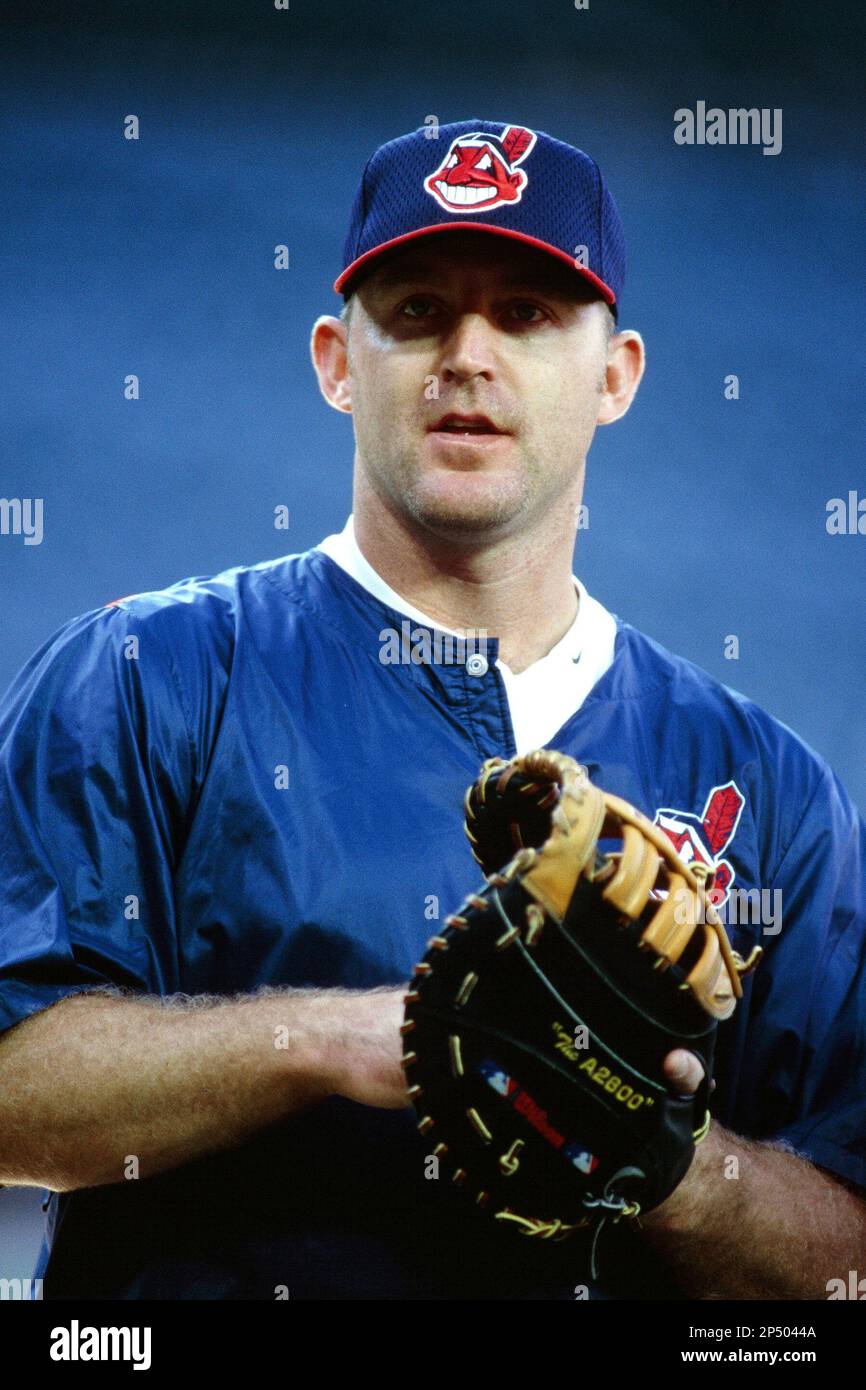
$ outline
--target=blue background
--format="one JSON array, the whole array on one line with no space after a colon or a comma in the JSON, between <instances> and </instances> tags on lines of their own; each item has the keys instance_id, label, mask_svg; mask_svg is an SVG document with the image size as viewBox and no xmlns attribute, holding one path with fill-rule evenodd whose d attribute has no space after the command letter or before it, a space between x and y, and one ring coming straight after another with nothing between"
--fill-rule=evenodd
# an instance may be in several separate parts
<instances>
[{"instance_id":1,"label":"blue background","mask_svg":"<svg viewBox=\"0 0 866 1390\"><path fill-rule=\"evenodd\" d=\"M2 58L4 352L0 497L44 497L45 539L39 547L0 535L0 686L5 687L34 649L66 619L120 595L306 548L342 525L350 506L352 427L319 399L307 353L312 319L341 305L331 290L357 180L374 147L434 115L444 122L476 116L540 128L591 151L605 171L625 223L629 260L621 323L645 335L649 370L629 416L597 435L588 466L589 530L580 533L574 567L597 597L629 621L749 695L797 730L835 766L860 806L866 806L866 536L828 536L827 500L866 488L861 334L866 311L862 71L866 54L866 19L856 4L776 6L661 0L592 0L586 12L565 0L416 6L301 0L278 12L271 3L137 3L11 6ZM783 108L783 152L769 158L757 147L678 147L673 139L675 109L707 105ZM0 1205L0 1275L29 1274L35 1194L7 1194ZM273 269L275 244L289 245L291 269ZM123 378L140 376L141 400L124 400ZM140 116L140 140L122 138L127 113ZM723 399L726 374L740 376L740 400ZM289 506L290 531L274 531L273 509ZM725 635L740 637L740 660L724 660Z\"/></svg>"}]
</instances>

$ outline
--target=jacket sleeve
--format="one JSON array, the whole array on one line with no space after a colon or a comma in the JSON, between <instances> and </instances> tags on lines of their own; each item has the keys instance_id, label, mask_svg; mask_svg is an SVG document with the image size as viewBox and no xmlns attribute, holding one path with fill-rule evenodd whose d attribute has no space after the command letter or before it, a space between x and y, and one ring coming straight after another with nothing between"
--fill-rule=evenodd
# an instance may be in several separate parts
<instances>
[{"instance_id":1,"label":"jacket sleeve","mask_svg":"<svg viewBox=\"0 0 866 1390\"><path fill-rule=\"evenodd\" d=\"M777 934L763 939L767 952L754 977L751 1010L741 1052L744 1075L733 1125L742 1133L784 1142L814 1163L866 1188L866 825L833 771L813 754L820 776L803 803L798 826L774 873L770 891L780 894L781 919Z\"/></svg>"},{"instance_id":2,"label":"jacket sleeve","mask_svg":"<svg viewBox=\"0 0 866 1390\"><path fill-rule=\"evenodd\" d=\"M193 781L194 752L177 659L163 639L158 610L136 612L134 606L99 609L65 625L31 658L0 703L0 1029L6 1029L71 993L110 987L165 994L179 988L172 877L182 847Z\"/></svg>"}]
</instances>

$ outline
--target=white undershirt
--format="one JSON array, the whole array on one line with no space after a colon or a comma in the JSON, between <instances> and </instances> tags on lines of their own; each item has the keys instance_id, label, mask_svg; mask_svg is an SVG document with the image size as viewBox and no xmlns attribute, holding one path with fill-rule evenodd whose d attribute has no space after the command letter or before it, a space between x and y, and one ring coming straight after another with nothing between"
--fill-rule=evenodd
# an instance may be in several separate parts
<instances>
[{"instance_id":1,"label":"white undershirt","mask_svg":"<svg viewBox=\"0 0 866 1390\"><path fill-rule=\"evenodd\" d=\"M500 658L495 661L505 685L518 754L543 747L580 706L592 688L612 663L616 634L616 619L597 601L591 597L579 579L573 576L579 599L578 614L567 632L548 653L516 675ZM342 532L329 535L317 546L371 594L392 608L426 627L461 636L411 605L380 577L360 551L354 533L353 516L350 515Z\"/></svg>"}]
</instances>

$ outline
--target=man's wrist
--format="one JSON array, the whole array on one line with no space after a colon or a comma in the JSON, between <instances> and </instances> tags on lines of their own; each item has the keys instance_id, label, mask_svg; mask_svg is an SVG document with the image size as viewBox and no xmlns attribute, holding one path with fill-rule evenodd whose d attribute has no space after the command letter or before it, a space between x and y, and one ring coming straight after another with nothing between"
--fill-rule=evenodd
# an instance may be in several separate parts
<instances>
[{"instance_id":1,"label":"man's wrist","mask_svg":"<svg viewBox=\"0 0 866 1390\"><path fill-rule=\"evenodd\" d=\"M269 1034L276 1053L280 1086L289 1084L298 1097L312 1103L326 1100L337 1091L333 1021L337 1006L335 1000L337 992L290 988L283 990L263 991L255 1003L267 1017Z\"/></svg>"},{"instance_id":2,"label":"man's wrist","mask_svg":"<svg viewBox=\"0 0 866 1390\"><path fill-rule=\"evenodd\" d=\"M723 1163L732 1146L725 1140L733 1138L715 1122L711 1122L707 1135L696 1147L694 1157L684 1178L664 1202L640 1217L641 1226L651 1232L687 1233L704 1221L712 1178L723 1178Z\"/></svg>"}]
</instances>

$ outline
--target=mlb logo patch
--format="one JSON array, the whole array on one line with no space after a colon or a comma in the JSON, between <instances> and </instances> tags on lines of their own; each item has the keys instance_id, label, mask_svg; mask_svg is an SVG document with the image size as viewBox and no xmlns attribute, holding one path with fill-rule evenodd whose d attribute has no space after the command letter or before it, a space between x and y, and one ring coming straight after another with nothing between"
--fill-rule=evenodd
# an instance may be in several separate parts
<instances>
[{"instance_id":1,"label":"mlb logo patch","mask_svg":"<svg viewBox=\"0 0 866 1390\"><path fill-rule=\"evenodd\" d=\"M584 1148L577 1142L573 1142L566 1145L563 1151L566 1158L581 1172L585 1174L590 1174L600 1165L597 1157Z\"/></svg>"},{"instance_id":2,"label":"mlb logo patch","mask_svg":"<svg viewBox=\"0 0 866 1390\"><path fill-rule=\"evenodd\" d=\"M481 1062L478 1069L481 1076L487 1081L488 1085L500 1095L507 1098L518 1089L517 1083L505 1073L503 1069L493 1062L485 1060Z\"/></svg>"}]
</instances>

